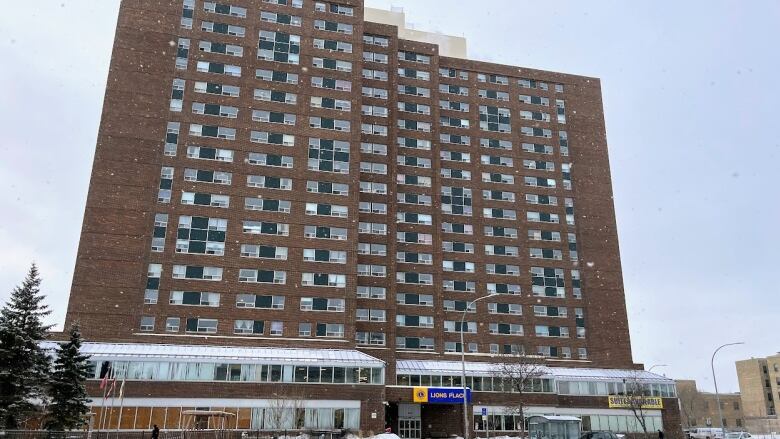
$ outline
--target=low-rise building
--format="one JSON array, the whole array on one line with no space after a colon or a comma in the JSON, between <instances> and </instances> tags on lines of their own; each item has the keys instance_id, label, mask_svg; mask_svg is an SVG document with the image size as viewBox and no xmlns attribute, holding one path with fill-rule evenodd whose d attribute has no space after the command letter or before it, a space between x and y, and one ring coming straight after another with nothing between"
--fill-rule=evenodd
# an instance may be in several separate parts
<instances>
[{"instance_id":1,"label":"low-rise building","mask_svg":"<svg viewBox=\"0 0 780 439\"><path fill-rule=\"evenodd\" d=\"M676 380L676 384L680 403L680 411L683 428L702 427L720 427L717 397L714 393L700 391L695 380ZM736 393L721 393L719 396L722 414L724 421L723 425L728 429L739 430L744 429L745 425L740 394Z\"/></svg>"}]
</instances>

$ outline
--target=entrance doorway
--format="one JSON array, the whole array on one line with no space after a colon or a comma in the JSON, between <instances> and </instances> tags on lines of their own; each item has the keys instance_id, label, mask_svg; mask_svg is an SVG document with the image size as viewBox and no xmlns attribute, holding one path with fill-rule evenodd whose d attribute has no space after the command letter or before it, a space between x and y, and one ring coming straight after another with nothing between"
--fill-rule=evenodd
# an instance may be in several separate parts
<instances>
[{"instance_id":1,"label":"entrance doorway","mask_svg":"<svg viewBox=\"0 0 780 439\"><path fill-rule=\"evenodd\" d=\"M398 432L399 436L403 439L421 439L421 419L399 419L399 427Z\"/></svg>"},{"instance_id":2,"label":"entrance doorway","mask_svg":"<svg viewBox=\"0 0 780 439\"><path fill-rule=\"evenodd\" d=\"M417 404L405 404L401 403L398 407L398 435L403 439L422 439L421 407Z\"/></svg>"}]
</instances>

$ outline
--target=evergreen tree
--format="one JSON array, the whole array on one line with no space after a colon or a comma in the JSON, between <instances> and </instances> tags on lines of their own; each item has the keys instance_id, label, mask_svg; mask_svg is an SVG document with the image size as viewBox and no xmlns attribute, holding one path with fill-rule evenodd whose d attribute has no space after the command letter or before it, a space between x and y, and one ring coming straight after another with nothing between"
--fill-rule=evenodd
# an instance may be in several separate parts
<instances>
[{"instance_id":1,"label":"evergreen tree","mask_svg":"<svg viewBox=\"0 0 780 439\"><path fill-rule=\"evenodd\" d=\"M0 429L16 429L31 414L36 410L36 405L45 401L45 392L50 370L50 360L45 351L39 346L39 342L43 341L50 326L43 323L43 319L51 313L43 302L44 297L40 292L41 279L34 263L22 285L15 288L9 300L0 312Z\"/></svg>"},{"instance_id":2,"label":"evergreen tree","mask_svg":"<svg viewBox=\"0 0 780 439\"><path fill-rule=\"evenodd\" d=\"M77 323L72 325L69 334L69 341L60 347L54 364L49 391L50 400L48 421L46 425L47 429L60 431L80 428L85 422L84 415L90 411L87 404L89 400L85 385L89 373L88 356L80 353L82 341L80 330Z\"/></svg>"}]
</instances>

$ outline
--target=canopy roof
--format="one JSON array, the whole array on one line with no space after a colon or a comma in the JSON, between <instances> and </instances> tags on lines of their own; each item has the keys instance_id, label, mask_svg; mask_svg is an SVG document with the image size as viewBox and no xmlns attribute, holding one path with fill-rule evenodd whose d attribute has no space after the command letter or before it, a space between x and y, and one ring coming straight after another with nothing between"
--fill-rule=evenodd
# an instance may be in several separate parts
<instances>
[{"instance_id":1,"label":"canopy roof","mask_svg":"<svg viewBox=\"0 0 780 439\"><path fill-rule=\"evenodd\" d=\"M96 360L107 360L126 361L133 360L184 361L198 361L233 362L245 364L276 364L348 366L361 367L384 367L385 363L381 360L356 350L324 349L307 349L268 347L241 347L223 346L127 343L102 343L84 342L80 351ZM56 349L57 343L44 341L43 348Z\"/></svg>"}]
</instances>

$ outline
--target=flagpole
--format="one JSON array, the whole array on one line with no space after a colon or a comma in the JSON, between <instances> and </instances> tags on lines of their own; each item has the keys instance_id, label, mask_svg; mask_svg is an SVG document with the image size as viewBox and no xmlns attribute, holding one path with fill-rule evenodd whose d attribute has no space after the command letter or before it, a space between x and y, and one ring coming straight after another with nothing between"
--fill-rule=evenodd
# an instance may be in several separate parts
<instances>
[{"instance_id":1,"label":"flagpole","mask_svg":"<svg viewBox=\"0 0 780 439\"><path fill-rule=\"evenodd\" d=\"M115 402L115 392L114 392L116 384L116 375L115 371L112 375L111 386L109 390L109 394L111 395L111 409L110 407L108 418L107 417L105 428L106 426L107 438L109 434L111 427L111 420L113 413Z\"/></svg>"},{"instance_id":2,"label":"flagpole","mask_svg":"<svg viewBox=\"0 0 780 439\"><path fill-rule=\"evenodd\" d=\"M106 403L108 386L108 382L109 378L112 373L112 369L109 365L109 367L102 379L100 387L102 388L103 392L101 409L101 413L99 418L98 427L98 431L102 431L104 424L105 417L106 411Z\"/></svg>"},{"instance_id":3,"label":"flagpole","mask_svg":"<svg viewBox=\"0 0 780 439\"><path fill-rule=\"evenodd\" d=\"M123 407L124 389L126 377L126 373L124 378L123 376L123 380L120 386L119 393L119 403L120 401L118 419L116 431L118 436L119 431L121 423L123 412Z\"/></svg>"}]
</instances>

